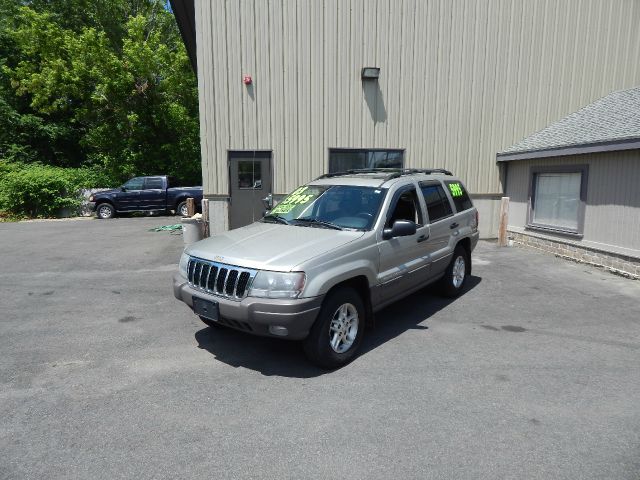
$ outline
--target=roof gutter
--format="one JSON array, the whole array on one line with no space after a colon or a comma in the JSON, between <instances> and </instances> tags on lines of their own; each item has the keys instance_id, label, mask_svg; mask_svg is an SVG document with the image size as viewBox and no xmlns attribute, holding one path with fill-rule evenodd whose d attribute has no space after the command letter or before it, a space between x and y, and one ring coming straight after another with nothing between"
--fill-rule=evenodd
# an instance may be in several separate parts
<instances>
[{"instance_id":1,"label":"roof gutter","mask_svg":"<svg viewBox=\"0 0 640 480\"><path fill-rule=\"evenodd\" d=\"M572 145L545 149L531 150L519 152L501 152L496 155L496 162L504 162L542 158L577 155L581 154L640 149L640 138L632 138L632 139L609 141L578 145Z\"/></svg>"}]
</instances>

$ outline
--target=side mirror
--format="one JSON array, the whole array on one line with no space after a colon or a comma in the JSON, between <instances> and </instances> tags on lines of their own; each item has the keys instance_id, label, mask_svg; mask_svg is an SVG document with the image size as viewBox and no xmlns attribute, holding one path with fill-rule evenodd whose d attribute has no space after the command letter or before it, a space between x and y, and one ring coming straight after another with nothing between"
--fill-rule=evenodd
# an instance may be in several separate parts
<instances>
[{"instance_id":1,"label":"side mirror","mask_svg":"<svg viewBox=\"0 0 640 480\"><path fill-rule=\"evenodd\" d=\"M273 197L271 193L269 193L266 197L262 199L262 201L266 210L268 211L272 209L273 207Z\"/></svg>"},{"instance_id":2,"label":"side mirror","mask_svg":"<svg viewBox=\"0 0 640 480\"><path fill-rule=\"evenodd\" d=\"M126 188L125 186L121 186L120 189L122 192L126 192Z\"/></svg>"},{"instance_id":3,"label":"side mirror","mask_svg":"<svg viewBox=\"0 0 640 480\"><path fill-rule=\"evenodd\" d=\"M383 239L386 240L397 237L407 236L414 235L417 230L416 224L414 222L406 220L396 220L391 228L385 228L383 231Z\"/></svg>"}]
</instances>

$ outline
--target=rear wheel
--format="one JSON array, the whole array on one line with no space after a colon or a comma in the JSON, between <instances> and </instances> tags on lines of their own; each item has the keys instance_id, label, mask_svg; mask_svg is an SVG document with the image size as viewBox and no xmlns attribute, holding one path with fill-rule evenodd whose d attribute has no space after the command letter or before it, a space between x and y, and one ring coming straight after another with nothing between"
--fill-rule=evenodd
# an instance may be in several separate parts
<instances>
[{"instance_id":1,"label":"rear wheel","mask_svg":"<svg viewBox=\"0 0 640 480\"><path fill-rule=\"evenodd\" d=\"M115 215L115 210L113 206L107 203L104 203L97 206L96 210L97 218L102 219L109 219L114 217Z\"/></svg>"},{"instance_id":2,"label":"rear wheel","mask_svg":"<svg viewBox=\"0 0 640 480\"><path fill-rule=\"evenodd\" d=\"M179 203L176 209L176 215L182 216L183 217L187 217L188 215L187 201L184 201L180 203Z\"/></svg>"},{"instance_id":3,"label":"rear wheel","mask_svg":"<svg viewBox=\"0 0 640 480\"><path fill-rule=\"evenodd\" d=\"M353 359L364 335L365 321L365 310L363 301L357 291L349 287L345 287L330 293L325 300L311 331L304 343L304 349L307 356L313 363L324 368L336 368L345 364Z\"/></svg>"},{"instance_id":4,"label":"rear wheel","mask_svg":"<svg viewBox=\"0 0 640 480\"><path fill-rule=\"evenodd\" d=\"M443 294L448 297L455 297L459 295L463 289L471 266L468 252L463 246L459 245L454 249L454 254L445 272L444 276L440 281L440 287Z\"/></svg>"}]
</instances>

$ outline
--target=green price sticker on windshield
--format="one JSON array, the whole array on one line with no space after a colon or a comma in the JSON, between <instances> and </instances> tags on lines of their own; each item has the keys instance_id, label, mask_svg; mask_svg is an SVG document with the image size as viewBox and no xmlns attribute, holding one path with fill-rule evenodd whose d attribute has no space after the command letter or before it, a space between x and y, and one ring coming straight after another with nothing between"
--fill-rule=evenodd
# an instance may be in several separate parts
<instances>
[{"instance_id":1,"label":"green price sticker on windshield","mask_svg":"<svg viewBox=\"0 0 640 480\"><path fill-rule=\"evenodd\" d=\"M455 182L457 183L452 183L448 184L451 193L453 197L458 197L463 196L463 191L460 183Z\"/></svg>"},{"instance_id":2,"label":"green price sticker on windshield","mask_svg":"<svg viewBox=\"0 0 640 480\"><path fill-rule=\"evenodd\" d=\"M305 194L309 187L304 186L297 189L288 196L273 209L271 213L279 214L277 213L284 214L288 213L294 208L300 205L304 205L308 203L317 196L313 194Z\"/></svg>"}]
</instances>

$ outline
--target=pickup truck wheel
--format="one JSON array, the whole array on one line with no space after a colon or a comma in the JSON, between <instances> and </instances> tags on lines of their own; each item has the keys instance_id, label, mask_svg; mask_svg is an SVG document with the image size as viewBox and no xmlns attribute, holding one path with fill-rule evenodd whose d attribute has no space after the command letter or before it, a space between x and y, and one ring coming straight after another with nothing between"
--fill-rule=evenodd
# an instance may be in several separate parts
<instances>
[{"instance_id":1,"label":"pickup truck wheel","mask_svg":"<svg viewBox=\"0 0 640 480\"><path fill-rule=\"evenodd\" d=\"M183 217L187 217L188 215L187 201L184 201L180 203L179 203L176 209L176 215L182 216Z\"/></svg>"},{"instance_id":2,"label":"pickup truck wheel","mask_svg":"<svg viewBox=\"0 0 640 480\"><path fill-rule=\"evenodd\" d=\"M364 335L365 319L365 310L363 302L359 294L353 289L347 287L331 292L325 300L318 316L304 344L304 349L307 356L313 363L324 368L336 368L345 364L353 359Z\"/></svg>"},{"instance_id":3,"label":"pickup truck wheel","mask_svg":"<svg viewBox=\"0 0 640 480\"><path fill-rule=\"evenodd\" d=\"M103 204L98 205L97 210L96 208L97 218L102 219L109 219L114 217L115 215L115 210L112 205L111 205L107 203L103 203Z\"/></svg>"},{"instance_id":4,"label":"pickup truck wheel","mask_svg":"<svg viewBox=\"0 0 640 480\"><path fill-rule=\"evenodd\" d=\"M445 272L444 276L440 281L440 287L444 296L451 297L455 297L459 295L463 289L466 282L470 266L470 259L467 250L463 247L459 245L455 250L452 259Z\"/></svg>"}]
</instances>

